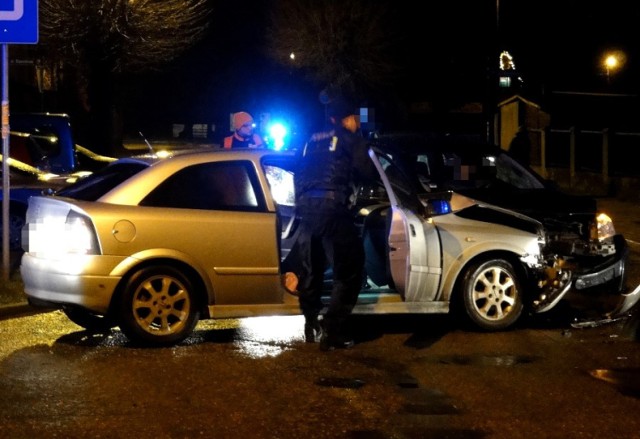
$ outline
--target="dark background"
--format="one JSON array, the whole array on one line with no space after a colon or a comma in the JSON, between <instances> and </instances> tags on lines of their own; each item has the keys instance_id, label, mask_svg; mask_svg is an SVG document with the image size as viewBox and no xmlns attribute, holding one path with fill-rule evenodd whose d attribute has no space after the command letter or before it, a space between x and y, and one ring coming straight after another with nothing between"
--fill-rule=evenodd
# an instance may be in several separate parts
<instances>
[{"instance_id":1,"label":"dark background","mask_svg":"<svg viewBox=\"0 0 640 439\"><path fill-rule=\"evenodd\" d=\"M415 108L428 104L430 108L449 110L470 102L483 103L486 111L503 97L517 92L546 107L554 91L567 92L637 95L639 71L637 27L640 22L640 4L619 0L602 1L554 0L456 0L417 3L409 0L371 0L389 2L394 45L393 61L398 64L398 72L391 83L371 91L369 98L359 104L375 108L377 123L383 129L410 129L416 120L410 116ZM214 1L209 35L161 70L132 77L127 90L127 104L124 110L125 132L132 137L141 131L152 137L167 137L174 123L198 123L215 124L217 140L227 133L229 113L242 110L249 111L256 117L265 112L287 118L303 132L315 129L324 123L324 108L318 98L323 85L310 83L298 71L276 64L267 56L265 37L273 0L247 0L242 2ZM517 90L496 90L498 54L507 49L514 58L516 69L523 81ZM626 55L626 63L607 80L602 55L609 50L618 50ZM20 89L12 89L12 101L19 105ZM622 111L638 114L635 106L629 107L625 99ZM72 103L62 111L73 113ZM21 110L36 111L42 108L21 108Z\"/></svg>"}]
</instances>

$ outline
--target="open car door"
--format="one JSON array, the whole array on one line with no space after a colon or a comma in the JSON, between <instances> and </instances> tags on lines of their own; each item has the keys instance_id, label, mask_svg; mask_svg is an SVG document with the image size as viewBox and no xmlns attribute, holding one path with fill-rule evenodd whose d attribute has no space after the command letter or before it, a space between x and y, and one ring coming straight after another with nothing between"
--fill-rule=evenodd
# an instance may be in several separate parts
<instances>
[{"instance_id":1,"label":"open car door","mask_svg":"<svg viewBox=\"0 0 640 439\"><path fill-rule=\"evenodd\" d=\"M440 240L435 225L426 218L426 209L417 196L409 178L405 174L400 167L396 165L391 157L372 148L369 153L380 175L389 199L391 211L391 223L388 238L390 273L397 291L406 302L415 302L432 301L436 297L442 272Z\"/></svg>"}]
</instances>

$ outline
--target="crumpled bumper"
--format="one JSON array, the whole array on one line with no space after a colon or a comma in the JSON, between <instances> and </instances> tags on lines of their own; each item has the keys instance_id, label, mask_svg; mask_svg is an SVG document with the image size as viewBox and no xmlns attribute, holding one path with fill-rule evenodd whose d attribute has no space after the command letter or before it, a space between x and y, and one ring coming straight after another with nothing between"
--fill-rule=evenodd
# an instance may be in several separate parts
<instances>
[{"instance_id":1,"label":"crumpled bumper","mask_svg":"<svg viewBox=\"0 0 640 439\"><path fill-rule=\"evenodd\" d=\"M615 235L614 240L616 251L615 257L612 261L608 261L605 266L599 266L585 273L582 273L574 277L574 287L578 290L583 290L609 283L617 279L618 281L619 291L624 291L625 272L629 250L626 241L622 235Z\"/></svg>"},{"instance_id":2,"label":"crumpled bumper","mask_svg":"<svg viewBox=\"0 0 640 439\"><path fill-rule=\"evenodd\" d=\"M601 311L606 316L611 317L625 313L640 300L640 287L629 293L626 287L626 269L629 251L626 241L622 235L618 235L614 237L616 252L613 258L609 258L604 263L581 272L573 272L571 281L563 289L555 291L541 301L534 303L534 312L539 313L551 310L562 298L574 303L587 303Z\"/></svg>"},{"instance_id":3,"label":"crumpled bumper","mask_svg":"<svg viewBox=\"0 0 640 439\"><path fill-rule=\"evenodd\" d=\"M618 306L614 310L609 313L608 317L615 317L627 313L633 306L637 304L640 299L640 284L631 291L632 292L622 294L619 301Z\"/></svg>"},{"instance_id":4,"label":"crumpled bumper","mask_svg":"<svg viewBox=\"0 0 640 439\"><path fill-rule=\"evenodd\" d=\"M622 235L614 236L616 251L615 258L607 262L607 264L596 267L588 272L582 273L574 277L572 293L588 297L591 302L599 302L606 317L611 318L627 313L640 299L640 284L631 291L626 285L626 269L629 253L629 249L626 241Z\"/></svg>"}]
</instances>

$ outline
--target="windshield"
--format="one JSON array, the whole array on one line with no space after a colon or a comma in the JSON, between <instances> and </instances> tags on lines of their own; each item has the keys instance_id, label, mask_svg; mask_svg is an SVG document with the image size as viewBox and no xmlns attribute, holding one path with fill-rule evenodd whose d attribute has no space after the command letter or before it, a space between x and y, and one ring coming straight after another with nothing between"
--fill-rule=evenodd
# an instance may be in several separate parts
<instances>
[{"instance_id":1,"label":"windshield","mask_svg":"<svg viewBox=\"0 0 640 439\"><path fill-rule=\"evenodd\" d=\"M409 137L393 137L381 140L382 149L405 174L410 177L418 193L451 190L456 191L494 187L522 190L541 189L545 187L543 179L530 169L520 163L503 150L481 142L458 141L454 139L435 139L417 136Z\"/></svg>"},{"instance_id":2,"label":"windshield","mask_svg":"<svg viewBox=\"0 0 640 439\"><path fill-rule=\"evenodd\" d=\"M442 165L443 173L439 176L434 173L433 181L436 185L449 189L481 188L490 186L499 183L515 189L540 189L545 188L542 180L514 159L506 154L501 152L495 153L462 155L458 152L447 151L442 153ZM418 156L417 160L426 159L426 156ZM441 164L439 160L434 168Z\"/></svg>"},{"instance_id":3,"label":"windshield","mask_svg":"<svg viewBox=\"0 0 640 439\"><path fill-rule=\"evenodd\" d=\"M515 188L522 189L544 189L544 182L537 176L514 159L505 153L501 153L495 157L496 175L496 179L506 183Z\"/></svg>"}]
</instances>

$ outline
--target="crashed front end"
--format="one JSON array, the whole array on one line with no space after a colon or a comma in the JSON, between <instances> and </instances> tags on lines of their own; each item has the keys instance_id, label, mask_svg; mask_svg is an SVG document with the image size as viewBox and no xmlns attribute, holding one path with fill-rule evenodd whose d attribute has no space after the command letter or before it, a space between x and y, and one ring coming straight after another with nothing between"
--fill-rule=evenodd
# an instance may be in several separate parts
<instances>
[{"instance_id":1,"label":"crashed front end","mask_svg":"<svg viewBox=\"0 0 640 439\"><path fill-rule=\"evenodd\" d=\"M584 214L572 216L563 220L557 217L541 221L545 228L545 238L542 247L542 263L534 269L538 290L531 303L534 312L539 313L551 310L563 299L575 307L595 310L604 317L611 318L628 312L640 298L640 289L629 292L626 286L626 266L628 258L628 246L623 236L616 233L611 219L606 214L601 214L596 217Z\"/></svg>"}]
</instances>

